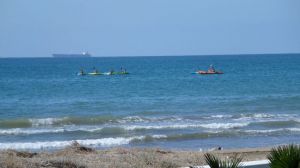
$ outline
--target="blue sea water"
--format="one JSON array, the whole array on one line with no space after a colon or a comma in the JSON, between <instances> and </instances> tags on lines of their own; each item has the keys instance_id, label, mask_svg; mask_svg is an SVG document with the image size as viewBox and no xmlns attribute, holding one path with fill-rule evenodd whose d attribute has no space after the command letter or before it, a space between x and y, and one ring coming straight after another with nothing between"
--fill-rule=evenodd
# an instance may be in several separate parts
<instances>
[{"instance_id":1,"label":"blue sea water","mask_svg":"<svg viewBox=\"0 0 300 168\"><path fill-rule=\"evenodd\" d=\"M19 149L34 150L47 149L51 150L65 147L75 140L84 145L99 148L103 148L119 146L132 147L156 147L197 150L202 149L208 149L218 146L226 148L258 147L300 142L300 54L282 54L280 55L254 55L208 56L142 57L86 58L0 58L0 149ZM92 66L104 73L112 69L117 71L122 67L127 69L130 75L120 75L78 76L77 73L81 67L87 72L92 71ZM224 71L223 75L200 75L191 73L199 69L206 70L210 64L214 64L216 69Z\"/></svg>"}]
</instances>

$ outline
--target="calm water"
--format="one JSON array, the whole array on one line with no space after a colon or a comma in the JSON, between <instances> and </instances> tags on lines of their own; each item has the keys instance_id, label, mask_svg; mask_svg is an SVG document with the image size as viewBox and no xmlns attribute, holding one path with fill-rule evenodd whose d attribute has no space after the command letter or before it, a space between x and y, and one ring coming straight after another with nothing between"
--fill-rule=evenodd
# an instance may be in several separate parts
<instances>
[{"instance_id":1,"label":"calm water","mask_svg":"<svg viewBox=\"0 0 300 168\"><path fill-rule=\"evenodd\" d=\"M249 147L257 147L300 142L300 55L254 55L250 56L152 57L64 59L46 58L0 59L0 149L10 148L35 150L44 149L58 149L70 144L74 139L85 145L100 148L117 146L156 147L199 150L220 146L226 148ZM131 74L120 76L76 76L81 66L87 71L92 71L93 65L101 71L107 71L112 68L119 70L121 66L126 68ZM198 69L207 69L210 64L214 64L216 69L226 72L222 75L203 76L190 73Z\"/></svg>"}]
</instances>

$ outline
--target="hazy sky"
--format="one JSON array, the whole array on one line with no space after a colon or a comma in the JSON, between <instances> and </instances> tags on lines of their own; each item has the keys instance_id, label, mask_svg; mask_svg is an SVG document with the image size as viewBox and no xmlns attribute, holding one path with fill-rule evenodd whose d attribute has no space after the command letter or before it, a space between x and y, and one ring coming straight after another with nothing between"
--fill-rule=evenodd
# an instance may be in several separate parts
<instances>
[{"instance_id":1,"label":"hazy sky","mask_svg":"<svg viewBox=\"0 0 300 168\"><path fill-rule=\"evenodd\" d=\"M162 55L230 54L269 53L291 53L300 52L300 0L0 0L0 57L42 57L49 56L53 53L76 53L88 51L95 56L119 56Z\"/></svg>"}]
</instances>

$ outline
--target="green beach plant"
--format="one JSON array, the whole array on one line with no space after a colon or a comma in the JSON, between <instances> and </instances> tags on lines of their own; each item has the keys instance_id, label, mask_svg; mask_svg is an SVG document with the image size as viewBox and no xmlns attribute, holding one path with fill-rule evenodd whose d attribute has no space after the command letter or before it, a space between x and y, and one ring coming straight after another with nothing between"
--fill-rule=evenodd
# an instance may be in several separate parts
<instances>
[{"instance_id":1,"label":"green beach plant","mask_svg":"<svg viewBox=\"0 0 300 168\"><path fill-rule=\"evenodd\" d=\"M281 146L272 149L268 158L270 162L270 168L300 168L300 147L297 145L284 145L286 146Z\"/></svg>"},{"instance_id":2,"label":"green beach plant","mask_svg":"<svg viewBox=\"0 0 300 168\"><path fill-rule=\"evenodd\" d=\"M207 153L204 155L206 163L211 167L209 168L237 168L242 166L241 164L242 158L243 160L242 156L238 156L236 155L229 159L223 160L220 159L209 153Z\"/></svg>"}]
</instances>

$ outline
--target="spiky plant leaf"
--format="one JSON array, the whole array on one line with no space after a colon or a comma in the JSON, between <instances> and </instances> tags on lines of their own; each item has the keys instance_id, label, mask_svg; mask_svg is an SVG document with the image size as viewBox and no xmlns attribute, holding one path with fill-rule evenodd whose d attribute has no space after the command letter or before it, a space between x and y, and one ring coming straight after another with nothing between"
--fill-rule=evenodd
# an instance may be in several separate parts
<instances>
[{"instance_id":1,"label":"spiky plant leaf","mask_svg":"<svg viewBox=\"0 0 300 168\"><path fill-rule=\"evenodd\" d=\"M268 155L268 159L270 160L270 168L300 168L300 147L296 145L284 145L286 146L281 146L272 149L270 155Z\"/></svg>"},{"instance_id":2,"label":"spiky plant leaf","mask_svg":"<svg viewBox=\"0 0 300 168\"><path fill-rule=\"evenodd\" d=\"M214 156L214 155L207 153L203 156L205 156L205 160L208 165L212 168L220 168L220 165L222 161Z\"/></svg>"},{"instance_id":3,"label":"spiky plant leaf","mask_svg":"<svg viewBox=\"0 0 300 168\"><path fill-rule=\"evenodd\" d=\"M230 159L225 160L221 160L213 155L208 153L207 153L203 156L205 156L205 160L206 162L210 167L211 168L238 168L243 158L241 156L239 157L236 155Z\"/></svg>"}]
</instances>

